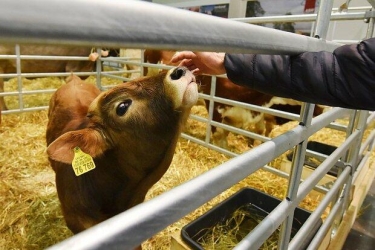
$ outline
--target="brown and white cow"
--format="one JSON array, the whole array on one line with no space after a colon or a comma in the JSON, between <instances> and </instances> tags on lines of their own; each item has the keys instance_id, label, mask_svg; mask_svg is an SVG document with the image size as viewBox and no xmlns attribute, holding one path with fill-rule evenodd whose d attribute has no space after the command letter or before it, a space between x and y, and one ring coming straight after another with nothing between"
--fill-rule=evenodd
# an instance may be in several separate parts
<instances>
[{"instance_id":1,"label":"brown and white cow","mask_svg":"<svg viewBox=\"0 0 375 250\"><path fill-rule=\"evenodd\" d=\"M126 210L144 201L145 196L150 187L159 180L168 168L173 157L175 147L183 125L188 117L190 109L196 102L198 98L197 86L194 75L184 67L178 67L151 77L144 77L120 84L112 89L102 93L93 85L84 82L76 76L72 76L67 83L57 90L50 101L49 118L46 134L48 156L52 167L56 175L56 186L63 213L68 227L73 233L77 233ZM75 152L78 148L93 158L96 167L86 173L77 176L72 166ZM78 173L85 172L81 168Z\"/></svg>"},{"instance_id":2,"label":"brown and white cow","mask_svg":"<svg viewBox=\"0 0 375 250\"><path fill-rule=\"evenodd\" d=\"M221 122L225 124L248 130L258 134L267 136L271 131L275 125L279 125L289 121L283 118L271 115L248 110L241 108L215 102L214 106L212 119L217 122ZM235 84L226 78L218 77L216 80L215 96L255 105L271 108L292 113L299 114L301 109L301 103L294 100L276 97L259 92L252 89ZM168 65L172 65L169 62L174 54L174 51L168 51L152 50L150 49L145 51L145 58L148 62L157 64L161 62ZM213 143L223 148L228 148L227 137L229 131L213 126L211 127ZM197 76L197 81L199 84L199 91L205 94L209 95L211 90L211 76ZM315 106L315 115L322 113L323 108L319 106ZM209 101L204 99L207 111L209 107ZM255 140L249 140L249 144L253 144Z\"/></svg>"},{"instance_id":3,"label":"brown and white cow","mask_svg":"<svg viewBox=\"0 0 375 250\"><path fill-rule=\"evenodd\" d=\"M95 61L77 61L69 60L71 61L61 60L21 60L21 73L53 73L64 72L90 72L94 70ZM92 48L60 46L23 45L20 45L20 54L23 55L57 56L84 56L89 57ZM0 74L15 73L17 72L16 63L16 59L0 59ZM15 45L0 45L0 55L15 55ZM2 96L0 99L0 110L7 110L7 107ZM0 92L4 92L4 83L3 78L0 78Z\"/></svg>"}]
</instances>

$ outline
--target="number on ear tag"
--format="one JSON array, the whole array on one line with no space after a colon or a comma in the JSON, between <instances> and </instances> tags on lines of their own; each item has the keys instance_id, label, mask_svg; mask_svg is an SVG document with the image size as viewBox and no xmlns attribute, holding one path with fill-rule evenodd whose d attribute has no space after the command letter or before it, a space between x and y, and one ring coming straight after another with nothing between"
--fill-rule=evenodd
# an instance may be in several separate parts
<instances>
[{"instance_id":1,"label":"number on ear tag","mask_svg":"<svg viewBox=\"0 0 375 250\"><path fill-rule=\"evenodd\" d=\"M76 176L79 176L92 170L95 168L95 164L92 157L88 154L84 153L79 147L75 147L74 150L74 157L72 162L72 166Z\"/></svg>"}]
</instances>

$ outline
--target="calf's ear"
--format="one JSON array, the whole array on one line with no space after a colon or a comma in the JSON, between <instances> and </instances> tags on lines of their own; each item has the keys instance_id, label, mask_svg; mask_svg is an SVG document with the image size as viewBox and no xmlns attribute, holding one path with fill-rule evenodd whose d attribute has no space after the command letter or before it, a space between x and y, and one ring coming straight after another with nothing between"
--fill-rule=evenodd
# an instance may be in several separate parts
<instances>
[{"instance_id":1,"label":"calf's ear","mask_svg":"<svg viewBox=\"0 0 375 250\"><path fill-rule=\"evenodd\" d=\"M50 159L60 162L70 164L72 163L74 156L74 148L78 147L84 152L88 154L94 158L99 156L103 154L109 147L105 139L101 133L94 129L87 128L80 130L67 132L59 137L49 145L47 149L47 153Z\"/></svg>"}]
</instances>

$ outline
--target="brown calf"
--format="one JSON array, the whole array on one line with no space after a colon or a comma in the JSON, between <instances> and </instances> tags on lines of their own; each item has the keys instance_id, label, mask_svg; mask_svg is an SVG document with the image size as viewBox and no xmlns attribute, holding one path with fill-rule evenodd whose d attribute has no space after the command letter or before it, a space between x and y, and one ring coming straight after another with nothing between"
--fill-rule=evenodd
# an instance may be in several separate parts
<instances>
[{"instance_id":1,"label":"brown calf","mask_svg":"<svg viewBox=\"0 0 375 250\"><path fill-rule=\"evenodd\" d=\"M56 186L62 209L67 225L73 233L77 233L126 210L142 202L149 188L160 179L168 168L173 157L176 143L191 108L196 102L198 97L197 86L193 74L185 68L179 67L152 77L145 77L121 84L108 91L99 94L99 90L92 85L83 82L75 75L54 94L50 101L49 118L46 136L48 147L47 151L51 165L56 174ZM92 157L96 167L89 166L90 171L83 173L88 164L76 167L81 175L77 176L73 170L72 165L75 151L77 147Z\"/></svg>"}]
</instances>

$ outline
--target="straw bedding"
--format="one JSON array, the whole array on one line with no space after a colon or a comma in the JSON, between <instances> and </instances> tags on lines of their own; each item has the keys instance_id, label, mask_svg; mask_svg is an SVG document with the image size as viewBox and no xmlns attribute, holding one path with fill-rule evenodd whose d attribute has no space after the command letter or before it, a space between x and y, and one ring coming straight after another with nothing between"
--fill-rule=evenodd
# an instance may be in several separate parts
<instances>
[{"instance_id":1,"label":"straw bedding","mask_svg":"<svg viewBox=\"0 0 375 250\"><path fill-rule=\"evenodd\" d=\"M0 208L0 249L42 249L64 240L72 235L65 225L60 209L54 182L54 174L49 165L46 154L45 132L47 121L47 110L26 113L3 115L0 127ZM181 138L178 143L173 161L169 169L159 182L154 185L147 195L147 200L167 191L176 186L228 160L227 156L193 143ZM143 244L143 249L169 249L172 234L176 233L186 224L199 216L216 204L244 187L253 187L280 198L284 196L287 186L287 180L264 171L260 170L255 173L228 190L154 236ZM41 79L28 80L24 79L25 88L34 89L57 88L64 82L58 78L39 78ZM249 150L246 139L241 136L230 135L229 142L231 150L239 153ZM24 101L28 107L48 105L50 94L27 97ZM187 132L204 139L205 125L195 121L189 121ZM319 201L315 198L307 197L300 206L313 211ZM17 108L18 104L16 97L7 98L7 104L9 108ZM192 112L203 116L207 114L203 106L195 106ZM15 79L11 79L5 86L10 88L15 85ZM90 78L86 81L94 82L94 78Z\"/></svg>"}]
</instances>

